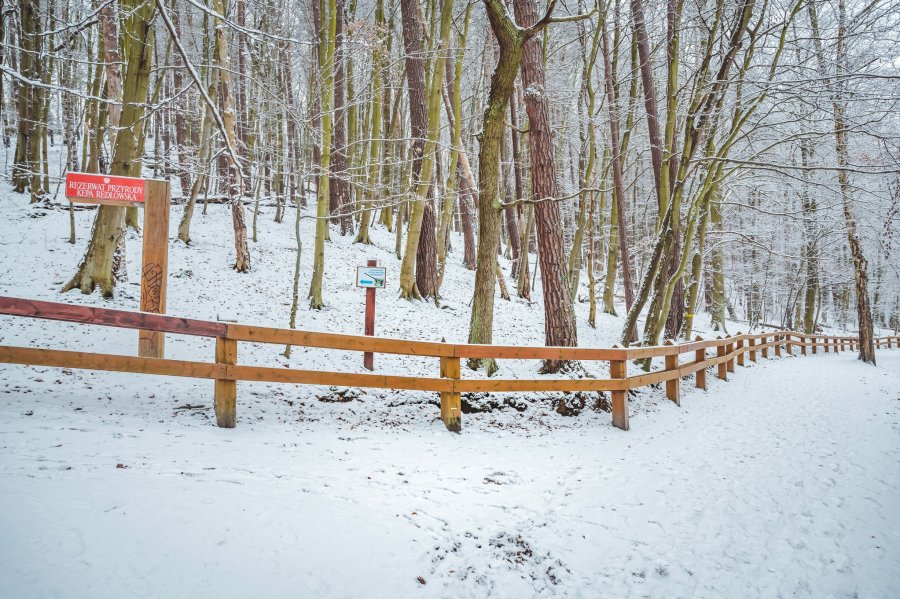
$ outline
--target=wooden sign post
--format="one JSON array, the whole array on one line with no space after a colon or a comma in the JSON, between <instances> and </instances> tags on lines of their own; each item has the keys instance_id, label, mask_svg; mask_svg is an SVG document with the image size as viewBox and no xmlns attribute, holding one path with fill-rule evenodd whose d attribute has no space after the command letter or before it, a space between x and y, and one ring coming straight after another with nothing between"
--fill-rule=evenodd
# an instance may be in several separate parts
<instances>
[{"instance_id":1,"label":"wooden sign post","mask_svg":"<svg viewBox=\"0 0 900 599\"><path fill-rule=\"evenodd\" d=\"M376 289L384 288L386 280L386 268L377 266L377 260L369 259L366 267L357 267L356 286L366 289L365 321L363 333L367 336L374 336L375 330L375 301ZM364 352L364 359L363 364L365 369L374 371L374 352Z\"/></svg>"},{"instance_id":2,"label":"wooden sign post","mask_svg":"<svg viewBox=\"0 0 900 599\"><path fill-rule=\"evenodd\" d=\"M170 197L170 186L168 181L83 173L67 173L65 195L70 202L75 202L119 206L144 206L140 307L141 311L164 315L166 306L166 289L168 266L168 244ZM137 354L141 357L164 358L164 334L160 332L140 330Z\"/></svg>"}]
</instances>

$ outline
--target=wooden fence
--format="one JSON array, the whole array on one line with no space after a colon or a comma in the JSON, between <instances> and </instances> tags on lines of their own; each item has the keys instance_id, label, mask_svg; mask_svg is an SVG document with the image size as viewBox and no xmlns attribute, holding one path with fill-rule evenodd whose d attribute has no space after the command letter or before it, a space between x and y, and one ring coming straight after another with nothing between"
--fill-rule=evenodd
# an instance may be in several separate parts
<instances>
[{"instance_id":1,"label":"wooden fence","mask_svg":"<svg viewBox=\"0 0 900 599\"><path fill-rule=\"evenodd\" d=\"M34 365L213 379L215 415L220 428L236 426L236 384L239 380L438 392L440 396L440 417L451 432L461 430L461 392L611 392L612 425L624 430L629 430L628 390L665 382L667 398L680 406L680 382L692 374L696 386L705 390L707 369L715 366L718 379L727 380L728 373L748 361L798 352L802 355L856 350L858 338L802 334L786 330L729 336L676 344L668 340L663 346L599 348L454 344L292 330L188 319L169 316L6 297L0 296L0 314L184 335L215 338L215 363L9 346L0 346L0 363ZM439 378L335 372L237 365L238 341L439 358ZM466 358L596 361L609 361L609 378L555 379L461 379L460 360ZM628 361L663 357L665 369L628 375ZM877 348L900 347L900 336L877 338ZM682 354L687 354L689 360L681 361Z\"/></svg>"}]
</instances>

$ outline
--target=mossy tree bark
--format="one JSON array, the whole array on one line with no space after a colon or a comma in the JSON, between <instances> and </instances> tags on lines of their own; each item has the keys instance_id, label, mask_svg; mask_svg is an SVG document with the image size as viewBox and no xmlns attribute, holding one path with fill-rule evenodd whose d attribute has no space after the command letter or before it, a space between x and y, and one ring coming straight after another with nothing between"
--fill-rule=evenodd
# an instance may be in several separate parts
<instances>
[{"instance_id":1,"label":"mossy tree bark","mask_svg":"<svg viewBox=\"0 0 900 599\"><path fill-rule=\"evenodd\" d=\"M143 122L149 84L154 38L152 19L154 4L151 0L121 0L119 4L120 9L122 40L122 58L125 68L122 90L122 103L110 170L111 175L138 177L140 173L144 143ZM63 288L63 292L76 288L88 295L99 285L104 297L112 297L115 284L113 273L113 259L118 240L122 233L124 207L102 206L98 209L88 247L75 275Z\"/></svg>"},{"instance_id":2,"label":"mossy tree bark","mask_svg":"<svg viewBox=\"0 0 900 599\"><path fill-rule=\"evenodd\" d=\"M496 285L497 251L500 233L499 164L500 146L504 135L507 106L522 59L524 46L551 21L556 0L550 0L545 16L539 20L532 18L530 27L520 28L511 16L502 0L484 0L489 22L499 46L498 62L492 74L488 96L482 119L481 145L479 151L479 178L478 182L479 202L479 234L475 286L470 323L468 343L487 344L492 343L493 308ZM484 367L488 374L492 374L498 369L494 359L473 359L468 361L469 368ZM557 260L564 260L561 247ZM541 47L537 46L538 61ZM572 309L571 303L567 301L568 309ZM561 283L565 290L564 279Z\"/></svg>"},{"instance_id":3,"label":"mossy tree bark","mask_svg":"<svg viewBox=\"0 0 900 599\"><path fill-rule=\"evenodd\" d=\"M436 266L435 223L433 204L429 197L435 165L435 150L440 128L440 103L452 21L453 0L444 0L440 11L440 34L436 57L427 82L425 65L422 56L422 39L424 31L417 0L402 0L404 44L407 55L406 64L413 143L413 170L411 176L414 196L410 203L410 214L406 242L401 265L400 282L400 296L409 299L436 296ZM417 266L424 267L425 272L416 275Z\"/></svg>"},{"instance_id":4,"label":"mossy tree bark","mask_svg":"<svg viewBox=\"0 0 900 599\"><path fill-rule=\"evenodd\" d=\"M319 58L319 103L321 115L321 145L317 193L316 230L314 249L313 275L308 296L311 309L321 309L324 305L322 290L325 264L325 243L328 232L328 218L330 194L329 179L333 123L334 79L334 56L337 19L337 7L336 0L325 0L326 9L321 16L323 22L327 22L327 26L320 29L321 34Z\"/></svg>"}]
</instances>

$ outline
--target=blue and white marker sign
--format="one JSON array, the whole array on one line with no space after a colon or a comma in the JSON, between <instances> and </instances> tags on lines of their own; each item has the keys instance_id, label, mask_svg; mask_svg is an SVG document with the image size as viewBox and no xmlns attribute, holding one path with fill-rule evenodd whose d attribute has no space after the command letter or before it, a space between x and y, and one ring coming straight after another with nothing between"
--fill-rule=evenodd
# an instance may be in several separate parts
<instances>
[{"instance_id":1,"label":"blue and white marker sign","mask_svg":"<svg viewBox=\"0 0 900 599\"><path fill-rule=\"evenodd\" d=\"M378 289L385 288L386 284L386 268L373 266L357 266L356 287Z\"/></svg>"}]
</instances>

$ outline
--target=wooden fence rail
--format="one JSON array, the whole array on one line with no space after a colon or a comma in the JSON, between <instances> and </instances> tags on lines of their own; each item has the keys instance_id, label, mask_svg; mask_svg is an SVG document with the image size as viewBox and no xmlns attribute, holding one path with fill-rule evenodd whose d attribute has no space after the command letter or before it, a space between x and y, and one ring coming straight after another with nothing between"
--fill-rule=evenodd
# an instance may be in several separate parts
<instances>
[{"instance_id":1,"label":"wooden fence rail","mask_svg":"<svg viewBox=\"0 0 900 599\"><path fill-rule=\"evenodd\" d=\"M153 314L15 298L0 296L0 314L94 325L212 338L216 339L215 363L0 345L0 363L72 368L214 379L214 402L217 425L230 428L236 425L237 381L253 381L426 391L440 393L440 417L450 431L461 431L461 392L546 392L611 391L612 425L624 430L629 428L627 391L664 382L667 398L680 405L680 380L692 375L698 388L706 389L706 369L714 367L717 377L723 380L748 358L752 362L768 357L770 348L776 357L800 349L800 354L857 350L858 338L803 334L785 330L728 336L676 344L670 340L661 346L624 348L605 348L479 345L418 341L282 329L206 321ZM439 358L439 378L349 373L238 365L238 342L279 344L328 349ZM602 361L609 362L609 379L461 379L460 359L467 358ZM628 375L628 361L663 357L664 369ZM876 348L900 347L900 336L876 338ZM683 362L683 353L692 359Z\"/></svg>"}]
</instances>

